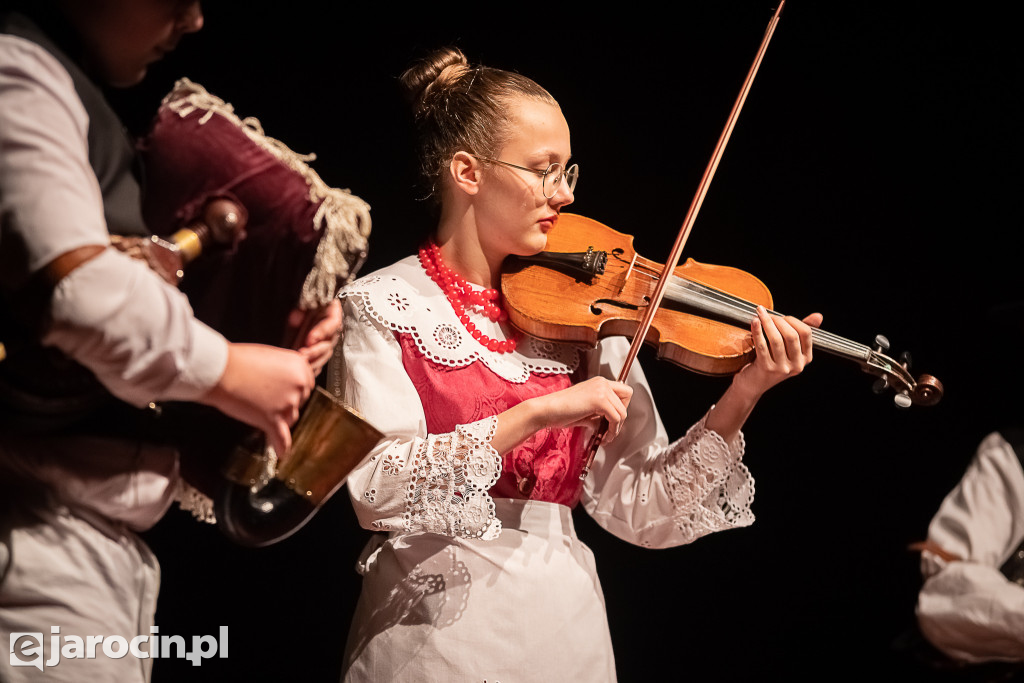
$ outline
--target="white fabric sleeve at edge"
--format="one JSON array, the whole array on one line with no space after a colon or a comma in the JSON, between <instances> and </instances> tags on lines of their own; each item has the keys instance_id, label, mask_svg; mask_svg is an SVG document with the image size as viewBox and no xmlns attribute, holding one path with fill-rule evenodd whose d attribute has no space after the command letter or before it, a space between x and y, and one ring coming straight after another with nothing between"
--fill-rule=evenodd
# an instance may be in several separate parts
<instances>
[{"instance_id":1,"label":"white fabric sleeve at edge","mask_svg":"<svg viewBox=\"0 0 1024 683\"><path fill-rule=\"evenodd\" d=\"M921 566L925 582L919 594L916 612L921 630L931 643L953 658L974 662L1002 659L1024 660L1024 588L1008 580L998 569L1024 539L1024 473L1014 450L999 433L993 433L983 440L960 482L946 496L929 526L928 539L965 560L945 562L930 552L923 552Z\"/></svg>"},{"instance_id":2,"label":"white fabric sleeve at edge","mask_svg":"<svg viewBox=\"0 0 1024 683\"><path fill-rule=\"evenodd\" d=\"M950 562L942 571L927 579L919 594L917 609L918 622L924 635L936 647L953 658L970 662L1001 660L1024 661L1024 588L1007 580L998 568L967 561Z\"/></svg>"}]
</instances>

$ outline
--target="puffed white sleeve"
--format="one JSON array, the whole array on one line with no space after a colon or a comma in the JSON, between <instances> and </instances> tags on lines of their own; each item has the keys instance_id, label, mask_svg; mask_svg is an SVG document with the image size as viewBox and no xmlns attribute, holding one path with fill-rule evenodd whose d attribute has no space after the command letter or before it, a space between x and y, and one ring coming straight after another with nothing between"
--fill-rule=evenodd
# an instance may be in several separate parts
<instances>
[{"instance_id":1,"label":"puffed white sleeve","mask_svg":"<svg viewBox=\"0 0 1024 683\"><path fill-rule=\"evenodd\" d=\"M500 534L500 521L495 517L494 504L487 491L493 486L501 472L501 457L490 444L497 422L496 416L459 426L451 433L428 434L423 408L418 394L403 365L401 348L392 329L369 313L364 298L343 291L344 332L340 368L343 399L386 436L347 478L350 496L361 526L375 531L423 531L453 536L490 539Z\"/></svg>"},{"instance_id":2,"label":"puffed white sleeve","mask_svg":"<svg viewBox=\"0 0 1024 683\"><path fill-rule=\"evenodd\" d=\"M714 431L705 428L706 415L680 439L670 444L642 369L634 362L627 379L634 391L622 431L610 445L599 447L591 470L585 482L582 502L587 512L603 527L615 535L633 544L653 548L671 547L689 543L709 533L752 524L754 519L750 507L754 493L754 481L743 463L744 443L742 433L729 443ZM623 337L604 339L590 361L590 374L616 378L622 366L630 344Z\"/></svg>"},{"instance_id":3,"label":"puffed white sleeve","mask_svg":"<svg viewBox=\"0 0 1024 683\"><path fill-rule=\"evenodd\" d=\"M62 254L83 247L109 245L100 188L88 161L87 138L89 119L67 72L53 57L31 42L12 36L0 36L0 215L0 288L12 293L22 291L32 274ZM138 261L110 248L72 271L54 289L49 305L49 324L40 341L57 348L92 371L113 394L140 407L154 400L196 400L217 383L227 363L228 347L224 337L195 318L186 297Z\"/></svg>"},{"instance_id":4,"label":"puffed white sleeve","mask_svg":"<svg viewBox=\"0 0 1024 683\"><path fill-rule=\"evenodd\" d=\"M1024 472L1013 449L1000 434L994 433L984 439L961 481L946 497L929 525L928 540L964 560L946 561L927 551L922 556L922 573L925 580L918 597L917 616L922 632L931 643L950 657L969 662L1000 660L1024 660L1024 587L1010 581L998 569L1024 541Z\"/></svg>"}]
</instances>

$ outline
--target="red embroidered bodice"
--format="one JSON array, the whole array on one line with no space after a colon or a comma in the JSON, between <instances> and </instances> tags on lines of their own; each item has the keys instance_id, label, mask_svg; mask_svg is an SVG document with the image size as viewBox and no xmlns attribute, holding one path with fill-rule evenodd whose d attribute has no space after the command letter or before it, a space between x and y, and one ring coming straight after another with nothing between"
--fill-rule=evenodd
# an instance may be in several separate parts
<instances>
[{"instance_id":1,"label":"red embroidered bodice","mask_svg":"<svg viewBox=\"0 0 1024 683\"><path fill-rule=\"evenodd\" d=\"M422 354L409 334L399 333L398 337L402 350L403 364L419 395L424 410L428 432L434 435L453 431L457 425L471 423L499 413L527 399L561 390L571 385L570 375L561 374L531 375L526 382L519 384L507 381L477 361L463 367L455 368L435 363ZM579 474L583 465L583 430L578 428L541 429L503 457L502 475L489 492L492 497L518 498L552 502L572 507L578 502L581 492Z\"/></svg>"}]
</instances>

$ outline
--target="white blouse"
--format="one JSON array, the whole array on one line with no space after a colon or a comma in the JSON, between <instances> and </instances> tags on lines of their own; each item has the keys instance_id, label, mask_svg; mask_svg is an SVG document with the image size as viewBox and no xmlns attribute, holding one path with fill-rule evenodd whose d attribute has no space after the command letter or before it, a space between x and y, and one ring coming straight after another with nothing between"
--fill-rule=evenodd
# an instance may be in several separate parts
<instances>
[{"instance_id":1,"label":"white blouse","mask_svg":"<svg viewBox=\"0 0 1024 683\"><path fill-rule=\"evenodd\" d=\"M340 360L332 369L336 390L386 437L348 477L350 495L361 524L368 529L402 532L425 531L469 538L493 539L502 532L488 491L501 474L501 457L490 445L497 417L458 426L451 434L428 434L421 399L405 370L396 333L411 334L420 351L435 362L457 368L479 361L508 382L524 382L532 372L571 373L583 362L587 376L617 377L629 347L626 338L605 338L596 350L581 352L571 346L522 337L514 353L492 353L470 337L438 286L425 274L414 256L351 283L342 293L345 330ZM610 445L600 447L585 485L581 503L602 527L630 543L653 548L683 545L711 532L751 524L754 482L742 461L744 442L741 434L729 444L699 421L684 437L670 444L641 367L634 363L627 379L634 392L622 431ZM489 337L504 341L512 332L506 327L475 314L472 321Z\"/></svg>"}]
</instances>

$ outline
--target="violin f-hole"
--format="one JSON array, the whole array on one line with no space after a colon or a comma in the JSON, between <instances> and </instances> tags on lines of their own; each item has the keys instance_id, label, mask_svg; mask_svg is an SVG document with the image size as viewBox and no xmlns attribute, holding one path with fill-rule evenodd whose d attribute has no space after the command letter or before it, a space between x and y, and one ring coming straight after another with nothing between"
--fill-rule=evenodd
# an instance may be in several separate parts
<instances>
[{"instance_id":1,"label":"violin f-hole","mask_svg":"<svg viewBox=\"0 0 1024 683\"><path fill-rule=\"evenodd\" d=\"M650 298L646 295L642 297L643 303L639 305L613 299L599 299L593 302L589 307L592 314L597 315L601 315L603 311L599 307L600 304L605 304L619 308L628 310L637 311L647 307L650 303Z\"/></svg>"}]
</instances>

